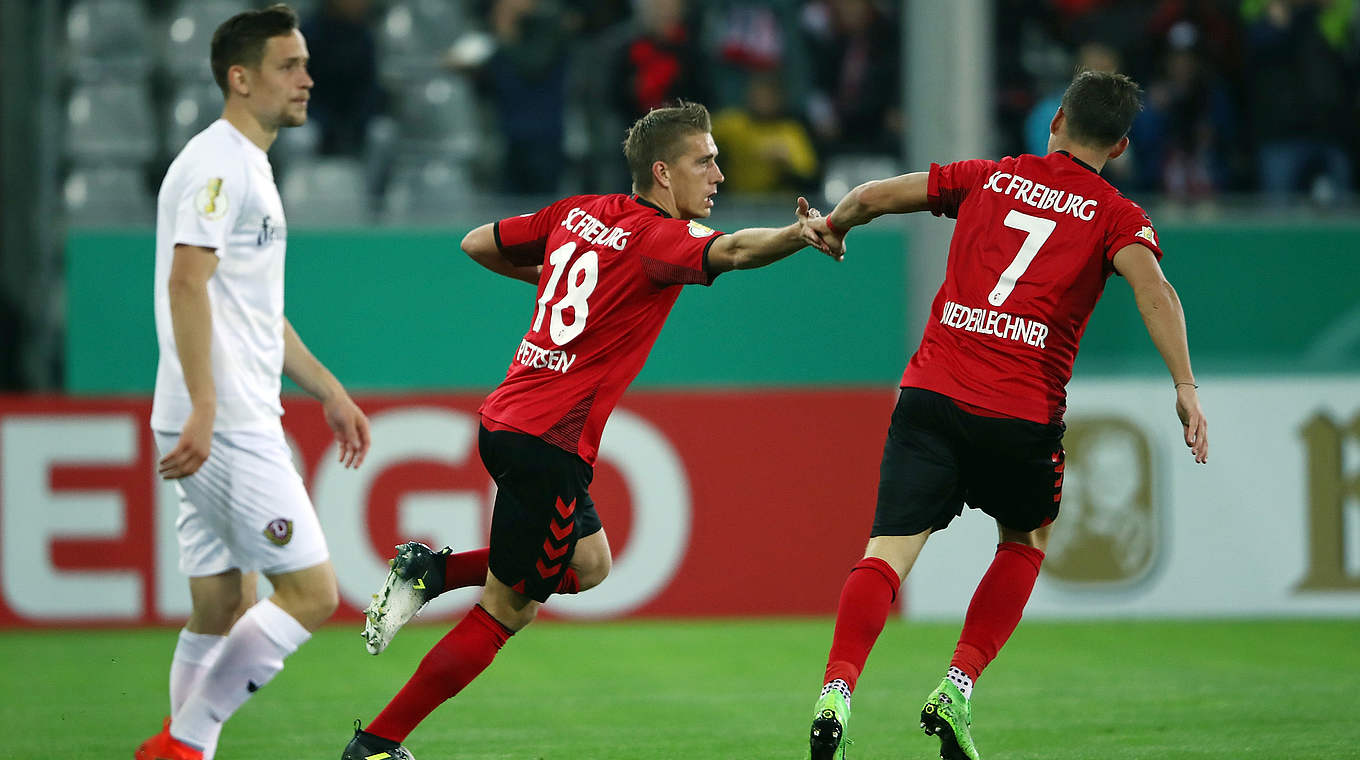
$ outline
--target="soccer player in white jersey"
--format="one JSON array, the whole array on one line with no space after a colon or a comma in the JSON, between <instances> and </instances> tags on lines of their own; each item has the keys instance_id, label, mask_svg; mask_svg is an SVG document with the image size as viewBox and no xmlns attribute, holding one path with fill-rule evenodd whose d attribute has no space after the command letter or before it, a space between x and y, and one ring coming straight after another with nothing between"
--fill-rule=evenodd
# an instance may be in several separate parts
<instances>
[{"instance_id":1,"label":"soccer player in white jersey","mask_svg":"<svg viewBox=\"0 0 1360 760\"><path fill-rule=\"evenodd\" d=\"M178 640L170 671L171 714L161 731L136 749L135 760L202 760L213 756L223 722L284 667L283 662L336 610L337 586L326 543L280 426L280 373L321 401L343 464L357 468L369 448L368 421L337 380L307 349L282 312L286 222L266 151L282 128L304 124L311 81L306 69L308 53L293 10L277 5L231 17L216 30L211 45L211 68L226 100L222 117L188 142L166 173L158 198L155 281L155 312L160 354L151 423L160 453L159 475L176 482L181 501L177 527L181 568L189 577L193 611ZM249 587L257 570L271 580L273 595L255 604Z\"/></svg>"}]
</instances>

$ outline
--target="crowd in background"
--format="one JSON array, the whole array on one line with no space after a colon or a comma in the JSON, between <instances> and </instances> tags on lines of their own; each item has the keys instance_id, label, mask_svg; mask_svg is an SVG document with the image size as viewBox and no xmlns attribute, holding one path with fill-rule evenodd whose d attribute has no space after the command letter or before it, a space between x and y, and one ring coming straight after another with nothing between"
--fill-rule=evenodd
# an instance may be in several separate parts
<instances>
[{"instance_id":1,"label":"crowd in background","mask_svg":"<svg viewBox=\"0 0 1360 760\"><path fill-rule=\"evenodd\" d=\"M900 151L912 122L901 101L902 13L899 3L869 0L298 0L315 82L308 128L283 135L273 155L286 180L292 168L307 168L282 185L286 200L318 187L323 207L354 213L326 191L354 177L365 187L364 212L377 219L432 196L506 193L538 196L626 189L628 180L618 147L626 125L648 109L682 98L708 104L730 194L830 193L829 175L844 162L906 168ZM1048 123L1076 66L1122 70L1144 84L1147 105L1134 126L1130 158L1111 164L1109 178L1125 191L1194 201L1241 193L1262 192L1272 203L1338 206L1351 200L1360 156L1360 26L1356 0L996 0L994 149L997 155L1044 151ZM171 138L143 168L151 189L177 147ZM184 2L154 0L147 4L149 18L172 17ZM335 157L352 161L353 174L310 170ZM212 117L209 99L192 127Z\"/></svg>"}]
</instances>

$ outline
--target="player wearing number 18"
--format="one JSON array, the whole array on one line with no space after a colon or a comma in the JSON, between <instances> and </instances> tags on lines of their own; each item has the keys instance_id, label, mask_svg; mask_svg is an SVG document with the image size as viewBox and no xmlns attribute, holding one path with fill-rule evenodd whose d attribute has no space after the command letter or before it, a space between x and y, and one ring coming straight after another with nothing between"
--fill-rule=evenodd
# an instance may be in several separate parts
<instances>
[{"instance_id":1,"label":"player wearing number 18","mask_svg":"<svg viewBox=\"0 0 1360 760\"><path fill-rule=\"evenodd\" d=\"M898 590L931 532L945 529L966 503L996 519L1000 539L995 558L974 592L948 672L922 708L921 727L941 739L941 756L950 760L980 757L971 734L973 684L1015 629L1040 570L1050 526L1058 514L1064 466L1062 442L1065 390L1082 333L1110 274L1121 274L1131 286L1149 334L1171 372L1185 441L1197 462L1207 461L1207 425L1197 398L1180 301L1160 269L1161 248L1147 215L1098 176L1100 169L1127 149L1129 126L1140 107L1138 86L1126 76L1090 71L1076 75L1052 121L1048 155L958 162L858 186L825 218L811 221L808 229L835 253L843 253L845 232L882 214L924 211L957 219L942 283L919 348L906 367L883 453L876 512L867 551L843 585L823 687L815 708L810 739L813 760L836 757L847 729L851 694Z\"/></svg>"},{"instance_id":2,"label":"player wearing number 18","mask_svg":"<svg viewBox=\"0 0 1360 760\"><path fill-rule=\"evenodd\" d=\"M804 226L818 214L799 198L796 222L780 229L747 229L725 235L692 220L709 216L722 177L707 110L697 103L648 112L631 127L623 147L633 178L633 194L570 196L533 213L480 226L463 238L462 249L488 270L538 286L530 326L515 351L505 379L481 406L480 455L497 488L488 548L456 554L409 543L400 548L384 587L368 610L365 633L370 653L378 654L421 605L446 589L485 585L481 601L424 659L404 688L364 731L357 731L341 758L362 758L384 752L402 758L400 743L435 707L456 694L488 665L508 638L529 624L551 594L575 594L601 583L611 568L610 548L588 489L604 425L615 404L641 368L683 284L709 285L722 272L766 266L808 245ZM545 674L545 694L558 701L566 686Z\"/></svg>"}]
</instances>

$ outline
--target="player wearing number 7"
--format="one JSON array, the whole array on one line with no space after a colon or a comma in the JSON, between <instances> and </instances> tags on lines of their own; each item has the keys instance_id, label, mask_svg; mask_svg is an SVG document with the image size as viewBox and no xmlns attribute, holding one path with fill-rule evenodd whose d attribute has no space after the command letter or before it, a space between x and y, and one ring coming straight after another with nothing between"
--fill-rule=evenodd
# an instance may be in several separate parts
<instances>
[{"instance_id":1,"label":"player wearing number 7","mask_svg":"<svg viewBox=\"0 0 1360 760\"><path fill-rule=\"evenodd\" d=\"M397 630L428 600L448 589L485 585L480 603L429 652L407 684L365 730L357 730L341 758L410 757L400 744L431 711L457 693L487 667L508 638L529 624L551 594L577 594L601 583L612 566L609 545L588 490L601 435L609 414L642 365L683 285L709 285L722 272L766 266L808 245L803 228L818 213L799 198L796 222L780 229L747 229L724 235L692 220L709 216L722 177L706 108L692 102L650 111L630 127L624 147L633 180L633 194L569 196L537 212L477 227L462 240L463 251L491 271L538 285L530 327L516 349L504 382L482 403L479 451L497 489L488 548L456 554L409 543L401 546L385 584L366 613L365 636L370 653L381 653ZM548 700L560 698L563 685L547 680Z\"/></svg>"},{"instance_id":2,"label":"player wearing number 7","mask_svg":"<svg viewBox=\"0 0 1360 760\"><path fill-rule=\"evenodd\" d=\"M947 675L922 707L920 721L927 734L941 738L941 758L979 760L971 734L972 685L1016 628L1038 575L1052 521L1058 514L1064 466L1063 440L1066 385L1082 333L1109 276L1117 272L1129 282L1149 333L1171 373L1184 439L1199 464L1208 459L1207 425L1197 397L1180 302L1158 265L1162 253L1147 215L1098 176L1105 163L1125 152L1129 127L1140 106L1138 86L1126 76L1090 71L1076 75L1052 121L1048 155L959 162L858 186L823 219L811 220L808 230L840 255L846 232L882 214L926 211L956 219L944 282L937 295L919 348L906 367L883 453L876 512L867 551L843 585L822 691L815 707L810 736L812 760L835 758L848 726L851 693L900 587L931 532L945 529L966 503L996 519L1000 539L995 558L975 591Z\"/></svg>"}]
</instances>

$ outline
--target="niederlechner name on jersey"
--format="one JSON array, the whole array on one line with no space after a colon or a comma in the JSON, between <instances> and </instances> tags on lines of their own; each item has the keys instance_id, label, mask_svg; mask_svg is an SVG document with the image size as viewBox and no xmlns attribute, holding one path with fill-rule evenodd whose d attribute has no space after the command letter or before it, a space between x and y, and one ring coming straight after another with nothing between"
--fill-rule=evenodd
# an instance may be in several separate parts
<instances>
[{"instance_id":1,"label":"niederlechner name on jersey","mask_svg":"<svg viewBox=\"0 0 1360 760\"><path fill-rule=\"evenodd\" d=\"M536 369L549 369L565 374L574 363L576 359L576 354L560 350L543 349L523 339L515 355L515 361L524 366Z\"/></svg>"},{"instance_id":2,"label":"niederlechner name on jersey","mask_svg":"<svg viewBox=\"0 0 1360 760\"><path fill-rule=\"evenodd\" d=\"M1041 348L1046 348L1044 341L1049 332L1048 326L1039 321L985 308L970 308L947 300L942 311L940 322L948 327L1020 342Z\"/></svg>"},{"instance_id":3,"label":"niederlechner name on jersey","mask_svg":"<svg viewBox=\"0 0 1360 760\"><path fill-rule=\"evenodd\" d=\"M1017 175L1001 171L997 171L988 178L983 188L1015 199L1039 210L1052 210L1060 214L1069 214L1074 217L1086 221L1093 220L1098 201L1062 190L1048 187Z\"/></svg>"},{"instance_id":4,"label":"niederlechner name on jersey","mask_svg":"<svg viewBox=\"0 0 1360 760\"><path fill-rule=\"evenodd\" d=\"M622 252L632 231L621 228L609 226L577 207L572 209L560 225L587 242L603 247L608 247Z\"/></svg>"}]
</instances>

